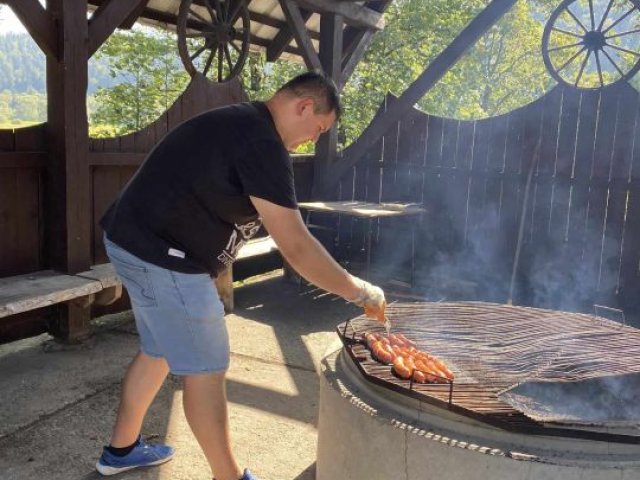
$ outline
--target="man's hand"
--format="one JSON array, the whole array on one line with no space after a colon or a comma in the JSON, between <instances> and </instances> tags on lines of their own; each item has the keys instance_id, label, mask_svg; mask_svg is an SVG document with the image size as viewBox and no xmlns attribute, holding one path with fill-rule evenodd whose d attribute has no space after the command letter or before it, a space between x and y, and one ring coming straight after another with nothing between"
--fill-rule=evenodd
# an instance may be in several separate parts
<instances>
[{"instance_id":1,"label":"man's hand","mask_svg":"<svg viewBox=\"0 0 640 480\"><path fill-rule=\"evenodd\" d=\"M363 308L366 315L372 318L375 318L382 323L385 321L386 300L383 291L379 287L375 286L368 282L356 277L353 277L356 282L360 284L360 291L358 296L347 300Z\"/></svg>"}]
</instances>

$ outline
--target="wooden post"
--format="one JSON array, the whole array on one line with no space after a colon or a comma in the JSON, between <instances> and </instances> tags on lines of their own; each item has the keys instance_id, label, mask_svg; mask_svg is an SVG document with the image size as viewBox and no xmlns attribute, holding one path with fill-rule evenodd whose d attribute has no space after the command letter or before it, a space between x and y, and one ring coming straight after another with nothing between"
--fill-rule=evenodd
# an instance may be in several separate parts
<instances>
[{"instance_id":1,"label":"wooden post","mask_svg":"<svg viewBox=\"0 0 640 480\"><path fill-rule=\"evenodd\" d=\"M56 36L58 48L58 56L47 55L47 80L48 114L47 129L50 153L46 179L46 189L45 238L47 246L47 262L51 268L68 273L76 273L89 270L91 263L91 217L90 178L88 162L88 123L86 107L86 96L88 81L88 29L86 0L48 0L48 12L57 23ZM87 335L90 316L90 306L76 302L61 306L59 319L52 333L63 340L76 340Z\"/></svg>"},{"instance_id":2,"label":"wooden post","mask_svg":"<svg viewBox=\"0 0 640 480\"><path fill-rule=\"evenodd\" d=\"M342 16L332 13L321 13L319 57L324 72L340 87L342 83L342 45L344 20ZM314 163L314 178L312 194L316 199L320 193L319 188L324 184L328 169L335 161L337 154L337 129L335 124L328 132L322 135L316 145L316 155Z\"/></svg>"}]
</instances>

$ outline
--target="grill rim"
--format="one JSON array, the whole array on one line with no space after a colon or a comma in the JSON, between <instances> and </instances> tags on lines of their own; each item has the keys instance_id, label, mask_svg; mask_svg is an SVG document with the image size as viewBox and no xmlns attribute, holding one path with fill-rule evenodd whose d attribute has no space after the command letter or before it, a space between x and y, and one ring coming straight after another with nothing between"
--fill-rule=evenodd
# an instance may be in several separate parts
<instances>
[{"instance_id":1,"label":"grill rim","mask_svg":"<svg viewBox=\"0 0 640 480\"><path fill-rule=\"evenodd\" d=\"M551 426L542 422L534 420L518 410L505 404L512 411L507 414L486 414L458 405L454 401L450 403L432 396L426 393L413 390L402 384L404 381L408 386L410 381L396 379L397 383L392 382L367 371L362 361L362 355L358 355L354 350L356 346L364 348L368 352L362 341L355 336L361 333L356 331L351 322L364 316L359 316L336 325L336 331L350 359L364 379L374 384L411 398L509 432L528 435L548 436L636 445L640 445L640 434L638 436L556 426ZM512 417L512 421L502 420L508 416ZM372 359L379 367L384 365ZM452 390L455 394L455 380ZM441 387L448 389L448 384ZM508 388L507 381L503 387Z\"/></svg>"}]
</instances>

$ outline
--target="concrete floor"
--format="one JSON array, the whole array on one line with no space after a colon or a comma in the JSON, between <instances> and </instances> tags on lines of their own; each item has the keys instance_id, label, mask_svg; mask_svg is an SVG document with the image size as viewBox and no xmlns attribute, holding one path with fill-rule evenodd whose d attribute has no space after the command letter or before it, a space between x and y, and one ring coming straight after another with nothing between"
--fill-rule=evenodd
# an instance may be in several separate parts
<instances>
[{"instance_id":1,"label":"concrete floor","mask_svg":"<svg viewBox=\"0 0 640 480\"><path fill-rule=\"evenodd\" d=\"M228 379L232 437L239 464L250 467L261 480L311 480L315 478L318 399L318 363L325 354L341 346L334 329L337 324L360 313L356 308L333 296L309 288L299 292L298 287L276 277L236 289L236 311L226 317L231 340L232 359ZM128 363L137 350L137 337L130 312L98 318L92 339L82 346L60 346L45 335L0 347L0 480L46 479L51 480L86 480L102 478L93 468L103 445L107 443L115 415L121 378ZM165 441L178 448L174 459L163 466L120 474L117 478L124 480L203 480L211 478L207 464L186 422L182 409L182 390L179 378L170 376L152 406L142 431L147 439Z\"/></svg>"}]
</instances>

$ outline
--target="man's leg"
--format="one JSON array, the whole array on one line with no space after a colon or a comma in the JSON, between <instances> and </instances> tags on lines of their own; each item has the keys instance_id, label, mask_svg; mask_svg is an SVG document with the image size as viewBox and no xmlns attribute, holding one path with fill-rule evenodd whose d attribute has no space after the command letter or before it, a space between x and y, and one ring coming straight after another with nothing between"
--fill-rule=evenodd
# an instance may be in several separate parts
<instances>
[{"instance_id":1,"label":"man's leg","mask_svg":"<svg viewBox=\"0 0 640 480\"><path fill-rule=\"evenodd\" d=\"M137 439L140 433L143 421L147 411L169 372L169 368L165 359L152 357L139 352L129 366L123 381L120 402L116 421L111 440L111 447L122 448L132 445Z\"/></svg>"},{"instance_id":2,"label":"man's leg","mask_svg":"<svg viewBox=\"0 0 640 480\"><path fill-rule=\"evenodd\" d=\"M188 375L184 377L184 387L183 400L186 417L191 428L204 453L215 476L216 480L239 480L242 476L242 472L237 463L231 450L227 409L227 403L224 373L211 373L213 374Z\"/></svg>"}]
</instances>

